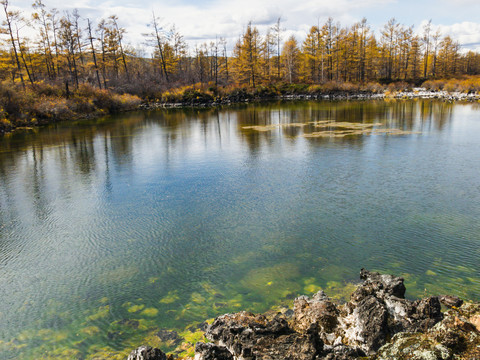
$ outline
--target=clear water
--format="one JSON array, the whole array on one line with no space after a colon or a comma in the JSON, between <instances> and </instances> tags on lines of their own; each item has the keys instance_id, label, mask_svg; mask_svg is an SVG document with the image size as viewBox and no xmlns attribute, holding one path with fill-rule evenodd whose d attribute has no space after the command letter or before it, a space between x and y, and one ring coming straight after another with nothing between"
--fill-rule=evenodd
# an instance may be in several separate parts
<instances>
[{"instance_id":1,"label":"clear water","mask_svg":"<svg viewBox=\"0 0 480 360\"><path fill-rule=\"evenodd\" d=\"M57 125L14 133L0 140L0 359L67 359L120 358L143 342L174 352L178 344L162 341L156 334L159 329L175 329L191 344L202 337L196 330L201 322L220 314L241 309L263 311L281 304L291 305L293 297L322 289L338 299L346 299L361 267L405 276L409 297L446 293L480 301L480 104L453 104L425 101L374 102L305 102L240 106L217 110L177 110L131 113L92 121ZM369 124L382 123L374 128L393 128L416 132L403 135L356 135L339 138L306 138L301 135L319 131L312 122L328 120ZM305 126L277 126L265 131L243 128L251 125L301 123ZM176 352L185 354L192 350L185 345Z\"/></svg>"}]
</instances>

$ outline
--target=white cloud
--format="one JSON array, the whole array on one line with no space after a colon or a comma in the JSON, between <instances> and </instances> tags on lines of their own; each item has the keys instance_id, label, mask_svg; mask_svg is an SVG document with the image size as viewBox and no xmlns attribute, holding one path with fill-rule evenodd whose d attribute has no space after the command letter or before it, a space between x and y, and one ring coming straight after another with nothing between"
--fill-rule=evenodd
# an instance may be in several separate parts
<instances>
[{"instance_id":1,"label":"white cloud","mask_svg":"<svg viewBox=\"0 0 480 360\"><path fill-rule=\"evenodd\" d=\"M463 51L473 50L479 52L480 52L480 23L472 22L466 22L457 23L449 25L437 24L432 24L432 28L433 32L439 31L444 36L448 35L453 39L457 40L461 44ZM425 19L421 24L419 31L423 31L423 26L428 23Z\"/></svg>"},{"instance_id":2,"label":"white cloud","mask_svg":"<svg viewBox=\"0 0 480 360\"><path fill-rule=\"evenodd\" d=\"M359 20L364 16L374 23L379 22L378 13L385 13L385 18L379 20L385 22L395 14L392 9L401 6L406 8L412 4L389 0L300 0L209 0L205 1L181 0L139 0L135 2L131 0L74 0L67 2L60 0L43 0L48 8L57 7L60 11L78 8L82 16L96 20L114 14L118 15L120 25L127 29L126 40L137 47L144 43L143 33L151 32L147 25L151 20L153 10L162 20L162 24L167 28L174 24L193 49L195 43L214 41L216 37L226 37L230 49L249 21L256 25L263 35L278 17L282 17L282 26L285 30L284 38L294 34L301 43L312 25L323 24L329 16L343 25L350 25ZM462 22L451 25L435 25L444 34L448 34L467 47L479 49L480 39L480 24L475 22ZM31 0L17 0L17 7L30 10ZM460 0L463 6L470 2L474 7L478 0ZM421 32L423 24L415 28ZM369 14L377 14L373 18L369 18Z\"/></svg>"}]
</instances>

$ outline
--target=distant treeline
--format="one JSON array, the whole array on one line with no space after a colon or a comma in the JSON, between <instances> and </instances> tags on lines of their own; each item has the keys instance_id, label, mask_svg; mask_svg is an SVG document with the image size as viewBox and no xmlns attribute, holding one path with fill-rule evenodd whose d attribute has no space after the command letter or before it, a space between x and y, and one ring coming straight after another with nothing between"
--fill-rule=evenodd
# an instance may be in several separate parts
<instances>
[{"instance_id":1,"label":"distant treeline","mask_svg":"<svg viewBox=\"0 0 480 360\"><path fill-rule=\"evenodd\" d=\"M400 24L394 19L389 20L381 30L379 37L375 36L366 19L349 26L343 26L330 18L321 26L312 26L304 41L300 44L293 36L286 39L280 19L263 35L250 23L234 45L232 53L227 51L228 45L224 38L189 48L181 34L174 26L168 29L164 29L154 13L150 21L151 34L144 34L145 42L150 48L149 55L124 42L125 29L120 26L117 16L113 15L96 23L81 16L77 10L61 13L56 9L48 9L41 0L34 0L32 16L27 18L21 12L11 10L9 0L2 0L4 20L1 29L2 41L0 51L0 99L3 103L2 111L12 106L11 92L15 90L69 99L83 86L82 94L98 94L97 90L113 91L118 93L136 95L145 99L160 99L165 92L198 84L202 87L230 89L241 87L256 88L280 83L293 84L318 84L347 83L360 84L375 83L386 84L397 81L420 84L424 81L480 74L480 54L470 51L466 53L460 51L460 44L449 37L433 31L432 23L426 24L419 35L410 27ZM34 33L33 39L25 36Z\"/></svg>"},{"instance_id":2,"label":"distant treeline","mask_svg":"<svg viewBox=\"0 0 480 360\"><path fill-rule=\"evenodd\" d=\"M475 75L480 73L480 54L472 52L460 53L460 44L448 36L442 37L439 32L433 32L431 22L424 26L420 35L415 33L412 26L407 27L392 19L382 28L380 38L376 37L365 19L350 26L342 26L330 18L322 26L312 26L304 42L300 45L294 37L284 38L280 19L264 34L260 34L256 27L250 23L235 45L231 57L227 57L227 44L224 39L199 45L189 49L182 36L175 28L164 29L154 14L150 22L152 33L144 35L146 42L151 48L152 56L147 58L134 48L125 44L124 39L125 29L119 25L117 16L111 16L94 24L90 19L82 18L77 10L60 14L57 9L48 9L41 0L36 0L33 5L34 15L27 19L19 12L10 10L8 0L2 0L5 19L2 24L3 44L0 54L0 78L34 85L38 81L52 82L68 80L73 88L87 82L100 88L123 87L128 91L149 89L152 84L166 88L179 84L184 85L211 82L217 85L233 84L255 86L276 81L315 83L328 81L353 82L408 80L413 81L432 78L445 78L462 75ZM36 36L31 39L25 36L27 27L34 29Z\"/></svg>"}]
</instances>

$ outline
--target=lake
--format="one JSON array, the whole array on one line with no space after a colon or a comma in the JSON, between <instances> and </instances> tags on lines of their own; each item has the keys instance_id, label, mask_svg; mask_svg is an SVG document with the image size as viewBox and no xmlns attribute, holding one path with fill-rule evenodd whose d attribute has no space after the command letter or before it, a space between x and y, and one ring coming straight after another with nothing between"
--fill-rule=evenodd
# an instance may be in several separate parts
<instances>
[{"instance_id":1,"label":"lake","mask_svg":"<svg viewBox=\"0 0 480 360\"><path fill-rule=\"evenodd\" d=\"M217 109L179 109L129 113L88 121L57 124L36 129L24 130L0 138L0 359L63 359L124 358L129 351L145 343L185 355L193 350L187 345L180 346L180 338L192 344L202 338L203 320L242 309L260 312L292 305L295 295L312 294L321 289L338 301L347 301L362 268L404 276L409 298L448 293L472 300L480 300L480 103L467 104L417 100L407 101L294 102L241 105Z\"/></svg>"}]
</instances>

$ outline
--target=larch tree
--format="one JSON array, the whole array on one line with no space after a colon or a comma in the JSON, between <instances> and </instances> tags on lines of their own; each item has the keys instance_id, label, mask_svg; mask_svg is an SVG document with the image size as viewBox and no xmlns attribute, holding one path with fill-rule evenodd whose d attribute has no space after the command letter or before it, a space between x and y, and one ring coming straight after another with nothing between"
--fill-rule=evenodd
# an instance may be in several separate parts
<instances>
[{"instance_id":1,"label":"larch tree","mask_svg":"<svg viewBox=\"0 0 480 360\"><path fill-rule=\"evenodd\" d=\"M74 23L72 22L72 18L70 14L66 12L65 16L60 19L59 38L59 44L66 59L69 72L74 83L78 89L79 83L79 77L77 64L78 44ZM68 88L68 80L66 83L67 90Z\"/></svg>"},{"instance_id":2,"label":"larch tree","mask_svg":"<svg viewBox=\"0 0 480 360\"><path fill-rule=\"evenodd\" d=\"M119 27L118 22L118 16L114 15L109 16L109 21L111 24L111 28L113 29L112 33L114 33L120 54L126 76L127 76L127 80L130 81L130 77L127 64L126 57L124 50L122 41L125 30L124 28Z\"/></svg>"},{"instance_id":3,"label":"larch tree","mask_svg":"<svg viewBox=\"0 0 480 360\"><path fill-rule=\"evenodd\" d=\"M159 22L159 18L155 16L155 12L152 12L152 19L150 24L153 28L153 32L149 34L146 34L148 40L149 39L153 42L155 50L154 54L159 60L161 70L161 74L164 76L167 83L169 82L169 74L167 68L167 64L164 52L164 48L166 42L164 34Z\"/></svg>"},{"instance_id":4,"label":"larch tree","mask_svg":"<svg viewBox=\"0 0 480 360\"><path fill-rule=\"evenodd\" d=\"M277 72L277 78L280 79L281 67L281 59L280 61L281 51L282 34L281 21L283 20L279 16L275 24L272 28L271 30L272 30L273 41L275 44L276 50L276 54L275 61Z\"/></svg>"},{"instance_id":5,"label":"larch tree","mask_svg":"<svg viewBox=\"0 0 480 360\"><path fill-rule=\"evenodd\" d=\"M382 68L384 77L390 80L392 79L397 51L397 41L398 37L399 25L395 18L391 18L381 31L381 49L382 61L383 65Z\"/></svg>"},{"instance_id":6,"label":"larch tree","mask_svg":"<svg viewBox=\"0 0 480 360\"><path fill-rule=\"evenodd\" d=\"M247 84L253 88L260 82L261 66L261 49L262 49L260 36L257 28L253 27L251 23L249 23L244 34L235 45L234 52L235 63L234 61L235 70L239 83L243 84Z\"/></svg>"},{"instance_id":7,"label":"larch tree","mask_svg":"<svg viewBox=\"0 0 480 360\"><path fill-rule=\"evenodd\" d=\"M290 83L293 83L297 78L297 72L299 61L299 56L300 52L299 50L297 41L293 35L285 42L283 47L282 54L282 63L285 70L284 72L286 80Z\"/></svg>"},{"instance_id":8,"label":"larch tree","mask_svg":"<svg viewBox=\"0 0 480 360\"><path fill-rule=\"evenodd\" d=\"M22 72L22 68L20 62L18 51L18 45L15 39L14 28L15 24L21 19L20 11L13 11L9 10L9 4L8 0L1 0L0 3L3 6L5 15L5 19L2 24L1 33L9 36L11 46L13 53L15 63L17 67L19 77L20 77L22 85L25 90L25 84ZM15 79L15 75L13 75L12 79Z\"/></svg>"},{"instance_id":9,"label":"larch tree","mask_svg":"<svg viewBox=\"0 0 480 360\"><path fill-rule=\"evenodd\" d=\"M319 68L318 70L320 48L319 39L319 28L316 26L312 26L304 41L302 45L302 79L306 81L319 82Z\"/></svg>"},{"instance_id":10,"label":"larch tree","mask_svg":"<svg viewBox=\"0 0 480 360\"><path fill-rule=\"evenodd\" d=\"M97 32L97 38L100 43L101 58L100 59L100 65L103 81L104 89L107 89L107 61L106 38L106 21L102 18L97 25L96 34Z\"/></svg>"},{"instance_id":11,"label":"larch tree","mask_svg":"<svg viewBox=\"0 0 480 360\"><path fill-rule=\"evenodd\" d=\"M323 25L322 30L325 39L324 42L324 50L322 58L325 58L326 66L326 70L322 65L322 82L325 78L328 80L333 80L334 74L334 61L335 45L336 35L337 29L333 21L333 18L329 17L326 23ZM325 73L326 71L326 77L324 73Z\"/></svg>"},{"instance_id":12,"label":"larch tree","mask_svg":"<svg viewBox=\"0 0 480 360\"><path fill-rule=\"evenodd\" d=\"M90 19L87 19L87 27L90 45L91 47L92 60L93 59L95 73L98 85L100 89L102 88L100 79L99 70L98 64L97 61L96 53L94 45L94 38L92 34L92 29L90 21Z\"/></svg>"},{"instance_id":13,"label":"larch tree","mask_svg":"<svg viewBox=\"0 0 480 360\"><path fill-rule=\"evenodd\" d=\"M422 42L424 50L423 59L423 78L427 78L429 59L430 50L431 30L431 24L432 20L428 20L430 21L425 25L423 29Z\"/></svg>"},{"instance_id":14,"label":"larch tree","mask_svg":"<svg viewBox=\"0 0 480 360\"><path fill-rule=\"evenodd\" d=\"M51 38L52 24L49 20L49 14L45 6L41 0L35 0L32 6L35 12L31 15L34 22L38 26L39 42L43 49L45 67L49 78L53 78L56 76L56 72L55 65L52 48L52 42Z\"/></svg>"}]
</instances>

